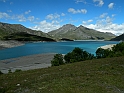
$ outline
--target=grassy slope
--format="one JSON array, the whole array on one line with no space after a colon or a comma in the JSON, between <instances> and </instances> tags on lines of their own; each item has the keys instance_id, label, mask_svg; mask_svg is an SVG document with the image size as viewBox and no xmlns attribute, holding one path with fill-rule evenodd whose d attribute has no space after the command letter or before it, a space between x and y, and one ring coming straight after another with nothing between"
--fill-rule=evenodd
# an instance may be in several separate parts
<instances>
[{"instance_id":1,"label":"grassy slope","mask_svg":"<svg viewBox=\"0 0 124 93\"><path fill-rule=\"evenodd\" d=\"M1 75L0 78L0 89L1 91L5 90L6 91L5 93L49 93L124 93L124 57L116 57L114 58L98 59L81 62L59 66L57 67L53 67L41 69L27 71ZM20 84L20 86L17 86L17 84Z\"/></svg>"}]
</instances>

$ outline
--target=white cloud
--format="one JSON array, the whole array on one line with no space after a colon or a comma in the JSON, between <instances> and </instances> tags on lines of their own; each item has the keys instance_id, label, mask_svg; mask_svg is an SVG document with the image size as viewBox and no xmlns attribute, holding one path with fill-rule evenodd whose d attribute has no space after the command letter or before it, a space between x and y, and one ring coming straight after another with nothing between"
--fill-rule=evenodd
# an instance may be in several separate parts
<instances>
[{"instance_id":1,"label":"white cloud","mask_svg":"<svg viewBox=\"0 0 124 93\"><path fill-rule=\"evenodd\" d=\"M81 22L84 24L82 25L86 25L94 21L90 19L90 20L85 21Z\"/></svg>"},{"instance_id":2,"label":"white cloud","mask_svg":"<svg viewBox=\"0 0 124 93\"><path fill-rule=\"evenodd\" d=\"M60 15L56 13L54 14L50 14L46 16L46 19L52 20L55 19L60 18Z\"/></svg>"},{"instance_id":3,"label":"white cloud","mask_svg":"<svg viewBox=\"0 0 124 93\"><path fill-rule=\"evenodd\" d=\"M93 0L93 2L97 2L99 3L95 6L101 6L99 7L103 6L104 3L103 0Z\"/></svg>"},{"instance_id":4,"label":"white cloud","mask_svg":"<svg viewBox=\"0 0 124 93\"><path fill-rule=\"evenodd\" d=\"M82 2L86 4L86 1L84 0L75 0L76 2L74 3L81 3Z\"/></svg>"},{"instance_id":5,"label":"white cloud","mask_svg":"<svg viewBox=\"0 0 124 93\"><path fill-rule=\"evenodd\" d=\"M85 26L89 28L94 29L98 31L104 32L108 32L112 33L116 35L119 35L124 33L124 23L120 24L113 23L113 17L107 16L106 18L97 20L98 21L94 24L85 24L89 22L88 21L84 21L83 24Z\"/></svg>"},{"instance_id":6,"label":"white cloud","mask_svg":"<svg viewBox=\"0 0 124 93\"><path fill-rule=\"evenodd\" d=\"M108 14L109 13L104 13L100 15L100 18L103 18L107 16Z\"/></svg>"},{"instance_id":7,"label":"white cloud","mask_svg":"<svg viewBox=\"0 0 124 93\"><path fill-rule=\"evenodd\" d=\"M6 19L7 17L7 20L10 16L6 13L4 12L0 12L0 19L5 18Z\"/></svg>"},{"instance_id":8,"label":"white cloud","mask_svg":"<svg viewBox=\"0 0 124 93\"><path fill-rule=\"evenodd\" d=\"M0 0L1 1L5 3L7 1L5 0Z\"/></svg>"},{"instance_id":9,"label":"white cloud","mask_svg":"<svg viewBox=\"0 0 124 93\"><path fill-rule=\"evenodd\" d=\"M14 18L16 19L20 22L25 22L26 20L25 16L22 14L20 15L18 15Z\"/></svg>"},{"instance_id":10,"label":"white cloud","mask_svg":"<svg viewBox=\"0 0 124 93\"><path fill-rule=\"evenodd\" d=\"M35 17L33 16L29 16L27 19L27 20L32 21L36 20L35 19Z\"/></svg>"},{"instance_id":11,"label":"white cloud","mask_svg":"<svg viewBox=\"0 0 124 93\"><path fill-rule=\"evenodd\" d=\"M61 13L61 16L65 16L65 14L63 13Z\"/></svg>"},{"instance_id":12,"label":"white cloud","mask_svg":"<svg viewBox=\"0 0 124 93\"><path fill-rule=\"evenodd\" d=\"M12 10L7 10L7 12L12 12Z\"/></svg>"},{"instance_id":13,"label":"white cloud","mask_svg":"<svg viewBox=\"0 0 124 93\"><path fill-rule=\"evenodd\" d=\"M68 12L75 14L80 13L86 14L87 12L87 10L85 9L78 10L80 9L76 10L74 8L70 8L69 7Z\"/></svg>"},{"instance_id":14,"label":"white cloud","mask_svg":"<svg viewBox=\"0 0 124 93\"><path fill-rule=\"evenodd\" d=\"M24 22L28 21L32 22L36 20L38 20L38 18L36 18L33 16L27 16L26 18L25 14L23 14L13 15L15 14L11 15L4 12L0 12L0 19L10 20L8 19L13 20L15 20L20 22ZM8 12L13 12L10 10L8 10ZM30 12L32 11L27 11Z\"/></svg>"},{"instance_id":15,"label":"white cloud","mask_svg":"<svg viewBox=\"0 0 124 93\"><path fill-rule=\"evenodd\" d=\"M112 9L114 7L114 3L110 3L108 6L109 9Z\"/></svg>"},{"instance_id":16,"label":"white cloud","mask_svg":"<svg viewBox=\"0 0 124 93\"><path fill-rule=\"evenodd\" d=\"M42 21L37 25L33 27L29 27L34 30L39 30L47 33L47 32L60 28L60 25L58 21L46 22L48 21L44 20Z\"/></svg>"},{"instance_id":17,"label":"white cloud","mask_svg":"<svg viewBox=\"0 0 124 93\"><path fill-rule=\"evenodd\" d=\"M28 14L32 11L30 10L29 10L24 13L27 14Z\"/></svg>"}]
</instances>

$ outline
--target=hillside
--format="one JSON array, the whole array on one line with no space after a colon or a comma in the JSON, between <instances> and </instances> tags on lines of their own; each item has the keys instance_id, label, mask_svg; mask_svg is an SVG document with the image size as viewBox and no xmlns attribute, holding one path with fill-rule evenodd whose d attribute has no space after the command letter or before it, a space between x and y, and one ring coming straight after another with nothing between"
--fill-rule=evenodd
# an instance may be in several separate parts
<instances>
[{"instance_id":1,"label":"hillside","mask_svg":"<svg viewBox=\"0 0 124 93\"><path fill-rule=\"evenodd\" d=\"M43 31L38 31L32 30L23 26L23 25L18 24L14 24L2 23L0 21L0 39L4 39L4 36L6 36L16 33L22 32L26 32L28 34L39 36L44 37L51 38L50 35L47 34L42 32Z\"/></svg>"},{"instance_id":2,"label":"hillside","mask_svg":"<svg viewBox=\"0 0 124 93\"><path fill-rule=\"evenodd\" d=\"M109 58L99 59L89 60L81 62L78 62L70 64L53 67L46 68L19 72L19 69L18 72L0 75L0 93L123 93L124 91L124 58L123 56L121 57Z\"/></svg>"},{"instance_id":3,"label":"hillside","mask_svg":"<svg viewBox=\"0 0 124 93\"><path fill-rule=\"evenodd\" d=\"M110 40L115 41L124 41L124 34L121 35L116 37Z\"/></svg>"},{"instance_id":4,"label":"hillside","mask_svg":"<svg viewBox=\"0 0 124 93\"><path fill-rule=\"evenodd\" d=\"M16 32L18 33L13 33L9 35L4 37L6 41L7 40L11 40L24 41L56 41L50 38L44 37L43 37L31 34L30 34L26 32Z\"/></svg>"},{"instance_id":5,"label":"hillside","mask_svg":"<svg viewBox=\"0 0 124 93\"><path fill-rule=\"evenodd\" d=\"M105 33L101 32L91 29L85 27L81 25L78 27L75 26L70 24L66 24L68 25L65 25L58 29L50 32L47 34L49 34L54 37L59 39L64 38L70 39L73 40L104 40L102 39L108 40L115 37L115 35L111 33Z\"/></svg>"}]
</instances>

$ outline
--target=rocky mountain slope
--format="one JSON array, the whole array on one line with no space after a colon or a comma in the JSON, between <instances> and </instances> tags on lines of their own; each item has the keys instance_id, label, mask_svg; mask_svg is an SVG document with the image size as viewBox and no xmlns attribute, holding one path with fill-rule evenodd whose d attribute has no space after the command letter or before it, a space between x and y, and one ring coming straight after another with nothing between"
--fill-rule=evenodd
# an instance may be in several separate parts
<instances>
[{"instance_id":1,"label":"rocky mountain slope","mask_svg":"<svg viewBox=\"0 0 124 93\"><path fill-rule=\"evenodd\" d=\"M22 25L18 24L14 24L2 23L0 21L0 39L3 39L5 35L6 36L14 33L22 32L26 32L28 34L39 36L44 37L51 38L50 35L47 34L42 32L43 31L30 30L32 29L27 28Z\"/></svg>"},{"instance_id":2,"label":"rocky mountain slope","mask_svg":"<svg viewBox=\"0 0 124 93\"><path fill-rule=\"evenodd\" d=\"M66 24L68 25L65 25L58 29L50 32L47 34L49 34L55 38L56 38L60 39L65 38L73 40L104 40L102 39L106 40L110 40L110 39L115 37L115 35L111 33L107 33L101 32L91 29L85 27L81 25L78 27L75 26L70 24Z\"/></svg>"},{"instance_id":3,"label":"rocky mountain slope","mask_svg":"<svg viewBox=\"0 0 124 93\"><path fill-rule=\"evenodd\" d=\"M121 35L116 37L110 40L115 41L124 41L124 34Z\"/></svg>"}]
</instances>

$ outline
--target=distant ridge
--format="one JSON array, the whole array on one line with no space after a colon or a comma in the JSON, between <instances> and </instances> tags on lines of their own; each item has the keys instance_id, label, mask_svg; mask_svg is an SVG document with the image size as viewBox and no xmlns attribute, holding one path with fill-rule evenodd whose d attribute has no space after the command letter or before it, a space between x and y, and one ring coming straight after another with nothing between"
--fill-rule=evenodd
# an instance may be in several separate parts
<instances>
[{"instance_id":1,"label":"distant ridge","mask_svg":"<svg viewBox=\"0 0 124 93\"><path fill-rule=\"evenodd\" d=\"M30 35L34 35L48 38L58 40L109 40L116 37L115 36L115 35L111 33L107 33L106 31L106 33L97 31L92 29L90 29L81 25L78 27L74 26L76 25L68 24L64 25L58 29L52 31L47 33L41 32L43 31L38 31L27 28L20 24L12 24L4 23L0 22L0 39L4 39L4 37L9 36L15 33L25 32Z\"/></svg>"},{"instance_id":2,"label":"distant ridge","mask_svg":"<svg viewBox=\"0 0 124 93\"><path fill-rule=\"evenodd\" d=\"M51 36L46 33L41 32L43 31L38 31L27 28L20 24L12 24L4 23L0 22L0 39L5 39L3 38L9 36L13 34L14 36L14 34L24 32L30 35L34 35L38 36L42 37L51 38ZM40 37L38 37L38 38L39 38Z\"/></svg>"},{"instance_id":3,"label":"distant ridge","mask_svg":"<svg viewBox=\"0 0 124 93\"><path fill-rule=\"evenodd\" d=\"M124 41L124 34L120 34L122 35L116 37L110 40L115 41Z\"/></svg>"},{"instance_id":4,"label":"distant ridge","mask_svg":"<svg viewBox=\"0 0 124 93\"><path fill-rule=\"evenodd\" d=\"M66 38L72 40L109 40L115 37L115 35L111 33L107 33L106 31L106 33L97 31L92 29L90 29L81 25L78 27L75 26L71 24L68 24L64 25L58 29L56 30L54 30L50 32L47 33L50 34L52 37L60 39L62 38Z\"/></svg>"}]
</instances>

